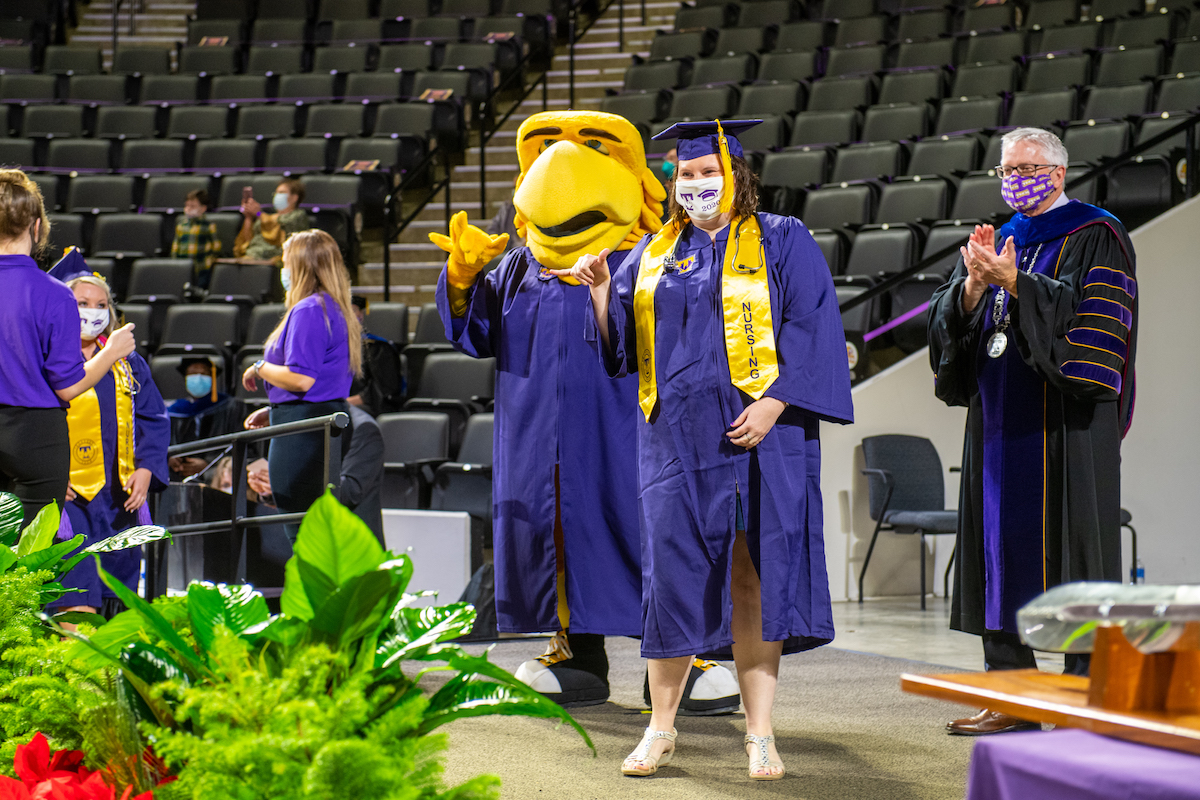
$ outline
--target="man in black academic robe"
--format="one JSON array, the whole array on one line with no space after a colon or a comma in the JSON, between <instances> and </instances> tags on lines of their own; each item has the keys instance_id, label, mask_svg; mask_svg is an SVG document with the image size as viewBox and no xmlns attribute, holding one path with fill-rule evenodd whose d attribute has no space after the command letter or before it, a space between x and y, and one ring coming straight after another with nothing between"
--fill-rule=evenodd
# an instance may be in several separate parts
<instances>
[{"instance_id":1,"label":"man in black academic robe","mask_svg":"<svg viewBox=\"0 0 1200 800\"><path fill-rule=\"evenodd\" d=\"M929 314L930 353L938 397L948 404L968 406L951 628L982 636L986 669L1036 668L1033 651L1019 640L1015 611L1046 590L1065 581L1120 581L1120 444L1132 416L1137 313L1134 248L1120 222L1105 211L1063 196L1067 151L1052 133L1024 127L1005 134L1001 193L1018 212L996 235L991 226L976 227L949 282L934 293ZM951 734L978 735L1032 727L1020 719L986 710L948 725ZM1066 672L1087 675L1088 656L1066 656Z\"/></svg>"}]
</instances>

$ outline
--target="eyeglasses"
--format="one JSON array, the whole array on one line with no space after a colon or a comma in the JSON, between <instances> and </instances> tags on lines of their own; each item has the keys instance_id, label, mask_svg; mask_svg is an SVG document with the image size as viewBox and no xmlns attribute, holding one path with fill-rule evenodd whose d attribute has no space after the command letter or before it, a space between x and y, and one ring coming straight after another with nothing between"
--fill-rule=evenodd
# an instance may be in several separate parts
<instances>
[{"instance_id":1,"label":"eyeglasses","mask_svg":"<svg viewBox=\"0 0 1200 800\"><path fill-rule=\"evenodd\" d=\"M995 173L1002 178L1006 178L1015 173L1023 177L1029 177L1034 175L1040 169L1048 167L1054 168L1060 165L1052 164L1022 164L1014 167L998 166L994 167Z\"/></svg>"}]
</instances>

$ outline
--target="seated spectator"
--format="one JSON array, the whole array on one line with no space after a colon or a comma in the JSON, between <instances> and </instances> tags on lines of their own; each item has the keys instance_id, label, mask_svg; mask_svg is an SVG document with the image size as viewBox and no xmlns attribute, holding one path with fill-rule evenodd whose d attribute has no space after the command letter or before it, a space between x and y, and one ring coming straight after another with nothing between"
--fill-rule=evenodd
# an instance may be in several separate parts
<instances>
[{"instance_id":1,"label":"seated spectator","mask_svg":"<svg viewBox=\"0 0 1200 800\"><path fill-rule=\"evenodd\" d=\"M309 228L308 215L299 206L305 194L304 184L299 179L286 178L276 188L272 204L275 212L264 211L263 206L252 198L246 198L241 209L245 219L235 241L234 254L239 258L261 261L274 261L282 263L282 247L285 239L289 236Z\"/></svg>"},{"instance_id":2,"label":"seated spectator","mask_svg":"<svg viewBox=\"0 0 1200 800\"><path fill-rule=\"evenodd\" d=\"M198 189L188 193L184 208L184 217L178 220L171 249L171 256L175 258L190 258L193 262L192 285L206 290L210 282L212 268L222 249L222 244L219 238L216 224L205 217L209 206L209 197L206 190Z\"/></svg>"},{"instance_id":3,"label":"seated spectator","mask_svg":"<svg viewBox=\"0 0 1200 800\"><path fill-rule=\"evenodd\" d=\"M355 377L347 401L352 405L360 406L374 417L382 413L399 410L404 398L405 384L400 356L395 344L387 339L368 333L365 328L365 318L369 313L369 304L364 296L352 295L352 309L363 327L362 346L363 359L362 375Z\"/></svg>"},{"instance_id":4,"label":"seated spectator","mask_svg":"<svg viewBox=\"0 0 1200 800\"><path fill-rule=\"evenodd\" d=\"M367 524L381 544L384 544L382 517L381 490L384 471L384 447L382 433L375 420L361 408L351 406L349 410L350 425L341 437L342 449L339 496L341 502ZM257 494L259 504L271 506L273 502L268 463L266 459L258 459L247 466L249 489Z\"/></svg>"},{"instance_id":5,"label":"seated spectator","mask_svg":"<svg viewBox=\"0 0 1200 800\"><path fill-rule=\"evenodd\" d=\"M177 400L167 408L171 424L171 444L181 444L240 431L247 411L243 402L220 391L218 378L223 370L221 359L214 356L195 356L182 359L178 369L184 376L188 397ZM199 456L170 458L170 469L175 479L193 475L206 467L209 461Z\"/></svg>"}]
</instances>

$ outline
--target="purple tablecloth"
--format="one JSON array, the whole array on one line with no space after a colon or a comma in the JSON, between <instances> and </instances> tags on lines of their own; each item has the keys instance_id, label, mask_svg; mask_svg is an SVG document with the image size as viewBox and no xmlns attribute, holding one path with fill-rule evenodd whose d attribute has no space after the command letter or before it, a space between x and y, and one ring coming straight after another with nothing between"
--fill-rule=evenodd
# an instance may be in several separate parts
<instances>
[{"instance_id":1,"label":"purple tablecloth","mask_svg":"<svg viewBox=\"0 0 1200 800\"><path fill-rule=\"evenodd\" d=\"M1194 800L1200 797L1200 756L1122 741L1080 730L1061 729L1047 732L1035 731L982 738L975 745L968 779L967 800Z\"/></svg>"}]
</instances>

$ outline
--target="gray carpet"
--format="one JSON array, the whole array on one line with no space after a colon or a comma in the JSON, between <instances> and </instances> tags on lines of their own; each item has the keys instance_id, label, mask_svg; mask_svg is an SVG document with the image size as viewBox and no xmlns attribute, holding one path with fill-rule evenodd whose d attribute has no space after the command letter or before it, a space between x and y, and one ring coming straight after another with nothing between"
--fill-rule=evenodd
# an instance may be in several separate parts
<instances>
[{"instance_id":1,"label":"gray carpet","mask_svg":"<svg viewBox=\"0 0 1200 800\"><path fill-rule=\"evenodd\" d=\"M641 703L644 665L632 639L609 638L612 696L608 704L576 709L573 715L590 734L598 752L595 759L575 731L544 721L512 716L457 721L443 728L451 737L445 777L454 784L481 772L501 776L505 800L610 800L615 797L660 798L712 798L783 797L819 800L960 800L963 796L972 740L945 734L945 721L963 715L964 707L902 693L898 687L901 672L932 673L960 671L925 663L825 648L783 658L774 721L780 754L789 772L778 782L750 782L741 742L745 724L741 715L705 718L679 717L676 759L652 778L627 778L618 773L620 762L638 742L649 717ZM498 644L491 659L510 670L544 650L544 641L523 640Z\"/></svg>"}]
</instances>

